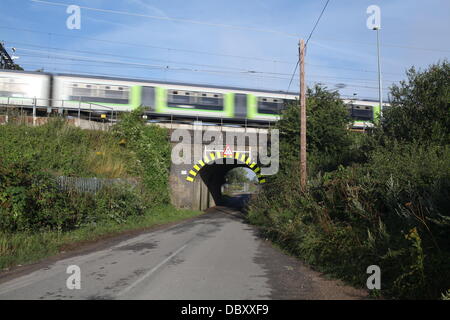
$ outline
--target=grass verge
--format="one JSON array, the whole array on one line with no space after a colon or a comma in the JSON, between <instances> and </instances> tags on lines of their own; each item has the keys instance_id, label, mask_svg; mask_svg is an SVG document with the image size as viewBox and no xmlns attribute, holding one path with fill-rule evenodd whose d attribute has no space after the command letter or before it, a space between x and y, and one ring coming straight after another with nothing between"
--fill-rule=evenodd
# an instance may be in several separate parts
<instances>
[{"instance_id":1,"label":"grass verge","mask_svg":"<svg viewBox=\"0 0 450 320\"><path fill-rule=\"evenodd\" d=\"M15 266L25 264L32 263L49 256L56 254L65 248L89 241L94 241L107 236L117 235L127 231L146 228L172 222L184 220L201 214L202 212L198 211L177 209L170 206L161 206L152 209L142 216L132 216L122 223L118 223L111 221L100 222L94 225L84 226L74 230L66 232L51 231L49 232L24 232L10 233L0 232L0 271Z\"/></svg>"}]
</instances>

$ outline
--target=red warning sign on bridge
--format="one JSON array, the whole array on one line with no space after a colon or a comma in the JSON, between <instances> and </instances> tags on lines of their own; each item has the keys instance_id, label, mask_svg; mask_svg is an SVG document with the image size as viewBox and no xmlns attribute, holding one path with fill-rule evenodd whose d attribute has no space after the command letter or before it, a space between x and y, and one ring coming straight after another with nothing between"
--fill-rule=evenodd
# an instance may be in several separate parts
<instances>
[{"instance_id":1,"label":"red warning sign on bridge","mask_svg":"<svg viewBox=\"0 0 450 320\"><path fill-rule=\"evenodd\" d=\"M228 144L227 144L223 152L223 156L226 157L231 157L233 156L233 152Z\"/></svg>"}]
</instances>

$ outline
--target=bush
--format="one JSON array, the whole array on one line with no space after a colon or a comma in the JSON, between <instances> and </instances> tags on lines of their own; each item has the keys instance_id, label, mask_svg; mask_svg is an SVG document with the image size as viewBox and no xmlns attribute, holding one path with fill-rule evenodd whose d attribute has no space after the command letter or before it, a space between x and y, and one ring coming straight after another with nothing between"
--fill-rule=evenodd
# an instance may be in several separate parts
<instances>
[{"instance_id":1,"label":"bush","mask_svg":"<svg viewBox=\"0 0 450 320\"><path fill-rule=\"evenodd\" d=\"M367 278L365 271L368 265L378 264L382 271L382 292L385 296L399 298L435 298L450 285L450 274L445 270L450 270L450 242L448 236L450 229L450 210L449 206L450 190L449 149L434 147L427 149L420 146L410 145L401 148L409 150L399 154L397 150L377 150L367 164L339 169L324 175L320 174L310 180L308 193L301 195L296 178L281 181L275 180L250 204L249 217L250 221L261 226L268 236L313 266L360 286L364 286ZM428 163L427 167L419 167L419 163ZM396 161L384 161L386 157Z\"/></svg>"},{"instance_id":2,"label":"bush","mask_svg":"<svg viewBox=\"0 0 450 320\"><path fill-rule=\"evenodd\" d=\"M139 191L126 186L116 185L101 189L97 194L81 193L74 191L62 192L58 189L55 179L46 173L32 171L33 166L26 162L18 162L13 165L0 167L0 230L8 232L27 231L45 231L54 230L67 231L84 225L106 220L114 221L120 223L130 216L135 215L142 215L150 205Z\"/></svg>"},{"instance_id":3,"label":"bush","mask_svg":"<svg viewBox=\"0 0 450 320\"><path fill-rule=\"evenodd\" d=\"M140 121L137 112L126 116L113 132L89 131L72 127L60 119L54 119L47 124L37 127L31 127L19 124L8 124L0 127L0 231L6 232L58 230L65 231L106 220L121 223L129 216L138 215L153 207L169 203L168 186L168 177L170 161L170 146L166 130L146 125ZM59 175L65 175L82 177L123 178L131 176L136 178L138 185L134 189L124 185L115 185L101 190L95 194L83 193L75 191L63 192L59 190L55 178Z\"/></svg>"},{"instance_id":4,"label":"bush","mask_svg":"<svg viewBox=\"0 0 450 320\"><path fill-rule=\"evenodd\" d=\"M169 182L170 162L171 151L168 131L155 125L146 126L142 118L142 110L138 109L122 116L121 120L114 128L114 134L124 145L135 153L140 165L135 167L134 175L141 177L146 188L147 194L151 201L158 204L170 204L168 180Z\"/></svg>"},{"instance_id":5,"label":"bush","mask_svg":"<svg viewBox=\"0 0 450 320\"><path fill-rule=\"evenodd\" d=\"M418 71L413 67L407 71L407 81L401 81L399 85L393 85L390 92L391 100L391 108L385 111L382 132L386 137L403 141L429 143L450 144L450 63L445 59L444 61L430 66L426 71Z\"/></svg>"},{"instance_id":6,"label":"bush","mask_svg":"<svg viewBox=\"0 0 450 320\"><path fill-rule=\"evenodd\" d=\"M291 106L284 114L285 119L279 122L281 154L280 172L270 179L258 196L250 202L248 218L251 222L261 226L266 235L291 252L317 268L364 288L367 279L366 268L370 265L379 265L382 273L382 293L385 297L414 299L418 298L437 299L450 287L450 198L449 91L449 65L446 61L418 74L413 68L408 73L408 81L392 89L392 108L386 110L382 124L373 134L356 136L347 132L344 125L346 121L333 93L324 94L321 90L309 91L311 107L308 111L308 152L309 179L308 190L303 193L299 189L298 156L298 108ZM316 101L320 106L313 105L316 93L321 98ZM329 122L335 113L337 119L335 124ZM326 124L327 128L321 128L321 123Z\"/></svg>"},{"instance_id":7,"label":"bush","mask_svg":"<svg viewBox=\"0 0 450 320\"><path fill-rule=\"evenodd\" d=\"M348 113L341 99L336 91L330 92L324 87L317 85L312 89L308 88L307 97L307 126L308 130L307 141L307 148L310 168L309 172L313 173L319 170L329 170L334 169L349 156L352 143L352 134L346 130L350 120ZM289 105L283 113L281 120L277 123L277 127L280 131L280 159L282 167L298 160L299 156L299 134L300 130L299 121L299 108L297 102ZM335 155L339 155L342 157L337 159Z\"/></svg>"}]
</instances>

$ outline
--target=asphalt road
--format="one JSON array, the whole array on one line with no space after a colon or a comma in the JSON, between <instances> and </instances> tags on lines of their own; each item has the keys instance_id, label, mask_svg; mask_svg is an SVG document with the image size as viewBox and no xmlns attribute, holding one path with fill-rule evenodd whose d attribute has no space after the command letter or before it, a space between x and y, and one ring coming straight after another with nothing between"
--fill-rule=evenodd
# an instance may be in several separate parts
<instances>
[{"instance_id":1,"label":"asphalt road","mask_svg":"<svg viewBox=\"0 0 450 320\"><path fill-rule=\"evenodd\" d=\"M125 239L112 241L82 253L48 259L24 270L16 270L0 277L0 299L360 299L365 297L367 293L343 285L336 281L326 280L319 274L309 269L296 259L288 256L272 246L269 241L260 238L256 229L245 222L241 213L235 209L217 207L202 216L161 229L142 233ZM65 284L70 275L66 272L69 265L78 265L81 272L81 288L69 290Z\"/></svg>"}]
</instances>

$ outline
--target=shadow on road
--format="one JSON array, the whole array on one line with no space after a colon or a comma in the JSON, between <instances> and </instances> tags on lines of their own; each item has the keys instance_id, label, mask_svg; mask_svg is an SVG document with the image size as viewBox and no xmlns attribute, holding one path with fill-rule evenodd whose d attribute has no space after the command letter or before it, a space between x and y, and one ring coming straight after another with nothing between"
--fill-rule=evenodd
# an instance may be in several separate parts
<instances>
[{"instance_id":1,"label":"shadow on road","mask_svg":"<svg viewBox=\"0 0 450 320\"><path fill-rule=\"evenodd\" d=\"M232 208L240 211L245 214L246 212L246 205L254 194L255 193L233 193L230 195L224 195L222 199L222 205L226 207Z\"/></svg>"}]
</instances>

